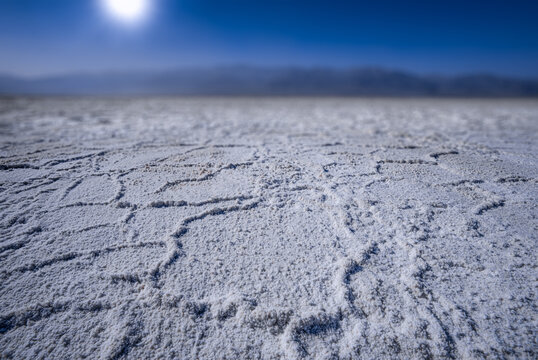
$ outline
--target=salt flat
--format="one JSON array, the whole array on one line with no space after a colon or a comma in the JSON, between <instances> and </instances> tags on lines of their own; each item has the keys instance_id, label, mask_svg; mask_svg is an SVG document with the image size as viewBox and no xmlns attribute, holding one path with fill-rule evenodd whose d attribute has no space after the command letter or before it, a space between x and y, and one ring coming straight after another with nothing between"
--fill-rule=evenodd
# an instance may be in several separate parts
<instances>
[{"instance_id":1,"label":"salt flat","mask_svg":"<svg viewBox=\"0 0 538 360\"><path fill-rule=\"evenodd\" d=\"M100 358L105 359L183 358L346 359L537 358L537 259L538 101L506 100L256 99L193 98L189 99L11 99L0 100L0 357L22 359Z\"/></svg>"}]
</instances>

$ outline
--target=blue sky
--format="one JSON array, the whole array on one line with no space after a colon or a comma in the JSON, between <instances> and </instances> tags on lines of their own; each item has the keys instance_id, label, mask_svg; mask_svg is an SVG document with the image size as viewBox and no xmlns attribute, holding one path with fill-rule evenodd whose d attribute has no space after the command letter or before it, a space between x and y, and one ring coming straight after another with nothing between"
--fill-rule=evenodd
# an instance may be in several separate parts
<instances>
[{"instance_id":1,"label":"blue sky","mask_svg":"<svg viewBox=\"0 0 538 360\"><path fill-rule=\"evenodd\" d=\"M352 66L379 66L428 73L448 74L474 72L484 72L523 77L538 77L538 1L459 1L401 1L379 0L375 1L267 0L152 0L151 12L144 21L135 26L122 23L104 12L99 0L0 0L0 73L25 75L44 75L70 72L144 69L168 69L187 66L208 66L232 64L317 66L347 67Z\"/></svg>"}]
</instances>

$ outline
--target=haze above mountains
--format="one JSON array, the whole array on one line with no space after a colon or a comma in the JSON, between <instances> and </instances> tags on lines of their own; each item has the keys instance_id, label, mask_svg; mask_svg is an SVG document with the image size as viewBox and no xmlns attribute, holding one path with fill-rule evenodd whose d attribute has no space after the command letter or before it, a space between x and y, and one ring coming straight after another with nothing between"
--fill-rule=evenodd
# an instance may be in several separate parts
<instances>
[{"instance_id":1,"label":"haze above mountains","mask_svg":"<svg viewBox=\"0 0 538 360\"><path fill-rule=\"evenodd\" d=\"M0 94L5 95L231 95L326 96L441 96L506 97L531 97L538 96L538 79L520 79L487 74L470 74L451 76L420 75L409 72L369 67L342 69L323 67L265 67L243 66L224 66L211 68L188 68L166 71L114 71L103 73L83 73L31 78L26 78L0 74Z\"/></svg>"}]
</instances>

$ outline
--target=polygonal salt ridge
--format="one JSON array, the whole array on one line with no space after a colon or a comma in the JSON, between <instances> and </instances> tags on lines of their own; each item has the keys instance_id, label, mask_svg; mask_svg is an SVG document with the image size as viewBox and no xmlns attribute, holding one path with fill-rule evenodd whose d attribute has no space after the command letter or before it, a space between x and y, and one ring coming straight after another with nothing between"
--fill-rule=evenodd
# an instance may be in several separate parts
<instances>
[{"instance_id":1,"label":"polygonal salt ridge","mask_svg":"<svg viewBox=\"0 0 538 360\"><path fill-rule=\"evenodd\" d=\"M281 325L281 320L274 323L269 320L266 325L263 319L270 319L274 318L281 319L283 315L279 314L291 314L289 310L277 310L273 309L267 310L258 309L258 302L255 295L251 296L244 294L231 294L221 297L209 297L201 299L191 299L182 295L173 295L151 287L144 287L139 297L140 301L172 309L179 309L194 320L204 317L208 321L226 322L233 319L237 319L248 326L254 328L266 328L270 330L274 326Z\"/></svg>"},{"instance_id":2,"label":"polygonal salt ridge","mask_svg":"<svg viewBox=\"0 0 538 360\"><path fill-rule=\"evenodd\" d=\"M75 206L77 205L82 206L86 204L109 204L121 197L117 195L121 190L121 185L108 174L98 174L82 177L74 181L65 189L60 201L65 204L67 204L62 206Z\"/></svg>"},{"instance_id":3,"label":"polygonal salt ridge","mask_svg":"<svg viewBox=\"0 0 538 360\"><path fill-rule=\"evenodd\" d=\"M128 172L120 179L123 187L122 200L142 206L147 203L152 207L182 205L183 201L193 205L198 205L213 198L217 201L221 198L230 198L246 192L254 192L255 184L252 180L251 162L245 163L229 163L217 169L210 169L206 172L203 168L188 168L182 167L171 169L161 165L161 172L149 175L139 171Z\"/></svg>"},{"instance_id":4,"label":"polygonal salt ridge","mask_svg":"<svg viewBox=\"0 0 538 360\"><path fill-rule=\"evenodd\" d=\"M165 191L169 189L185 183L200 183L212 179L219 174L227 170L232 170L240 168L245 168L253 165L253 161L248 161L239 163L237 162L219 165L216 170L208 171L203 168L198 176L188 177L180 179L167 182L155 191L155 193L160 193Z\"/></svg>"},{"instance_id":5,"label":"polygonal salt ridge","mask_svg":"<svg viewBox=\"0 0 538 360\"><path fill-rule=\"evenodd\" d=\"M230 163L242 163L255 160L257 159L257 148L251 145L243 144L210 144L202 146L194 146L189 149L167 156L158 160L163 166L168 164L187 167L194 167L212 169L217 169Z\"/></svg>"},{"instance_id":6,"label":"polygonal salt ridge","mask_svg":"<svg viewBox=\"0 0 538 360\"><path fill-rule=\"evenodd\" d=\"M352 289L349 286L352 276L362 271L370 256L376 252L376 246L374 243L364 251L359 262L351 258L347 257L341 258L336 264L337 269L335 273L333 282L335 290L334 300L326 304L326 307L320 308L313 308L303 309L295 314L291 314L291 318L287 318L289 322L283 334L282 343L284 350L291 356L295 356L304 357L309 356L308 344L313 337L326 336L332 334L338 334L338 338L342 338L343 323L353 318L362 318L364 314L361 309L357 309L354 304L355 296ZM338 342L341 340L335 339L334 341Z\"/></svg>"},{"instance_id":7,"label":"polygonal salt ridge","mask_svg":"<svg viewBox=\"0 0 538 360\"><path fill-rule=\"evenodd\" d=\"M249 313L245 320L247 325L252 328L258 328L266 330L274 336L277 336L283 334L294 315L294 311L290 309L271 308L266 310L262 309L256 309Z\"/></svg>"},{"instance_id":8,"label":"polygonal salt ridge","mask_svg":"<svg viewBox=\"0 0 538 360\"><path fill-rule=\"evenodd\" d=\"M332 335L338 335L333 341L338 343L338 339L342 334L342 330L341 323L343 319L343 314L338 310L332 312L328 312L324 309L312 309L301 312L301 317L292 319L289 323L284 332L281 341L284 350L290 357L303 357L312 356L309 350L310 343L321 337L325 338Z\"/></svg>"},{"instance_id":9,"label":"polygonal salt ridge","mask_svg":"<svg viewBox=\"0 0 538 360\"><path fill-rule=\"evenodd\" d=\"M176 230L171 235L167 237L167 252L164 260L160 262L150 272L150 276L149 280L153 282L154 286L159 287L159 280L163 273L165 271L172 265L184 254L183 250L183 246L180 238L187 233L189 224L195 221L203 219L209 216L222 215L231 212L249 210L257 206L262 200L257 199L245 204L238 204L226 207L218 207L207 210L195 215L189 216L183 219Z\"/></svg>"},{"instance_id":10,"label":"polygonal salt ridge","mask_svg":"<svg viewBox=\"0 0 538 360\"><path fill-rule=\"evenodd\" d=\"M426 146L418 144L408 144L404 145L380 146L373 157L375 159L379 161L408 164L433 164L440 160L445 156L454 156L459 154L458 150L451 146L442 148L439 146Z\"/></svg>"}]
</instances>

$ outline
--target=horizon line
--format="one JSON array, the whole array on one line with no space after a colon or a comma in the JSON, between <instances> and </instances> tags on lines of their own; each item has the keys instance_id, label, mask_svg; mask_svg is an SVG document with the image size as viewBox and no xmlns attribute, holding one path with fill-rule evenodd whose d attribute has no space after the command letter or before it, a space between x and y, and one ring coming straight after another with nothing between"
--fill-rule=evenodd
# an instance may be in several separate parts
<instances>
[{"instance_id":1,"label":"horizon line","mask_svg":"<svg viewBox=\"0 0 538 360\"><path fill-rule=\"evenodd\" d=\"M63 77L76 76L101 76L113 74L118 75L132 75L137 74L152 75L194 70L199 71L206 71L223 69L244 68L248 68L256 70L305 70L309 71L318 70L327 70L340 72L364 70L375 71L381 71L387 73L403 74L423 78L451 79L472 76L477 76L492 77L500 79L524 81L529 81L533 82L538 81L538 75L525 76L523 75L513 75L505 73L492 71L467 71L444 73L445 72L424 71L424 72L410 69L378 65L350 65L346 66L324 65L302 65L298 64L278 65L266 65L243 63L224 63L226 64L204 65L181 65L173 67L153 68L139 68L125 69L113 68L97 70L87 69L74 70L62 72L54 72L39 74L25 74L7 71L0 71L0 77L31 81Z\"/></svg>"}]
</instances>

